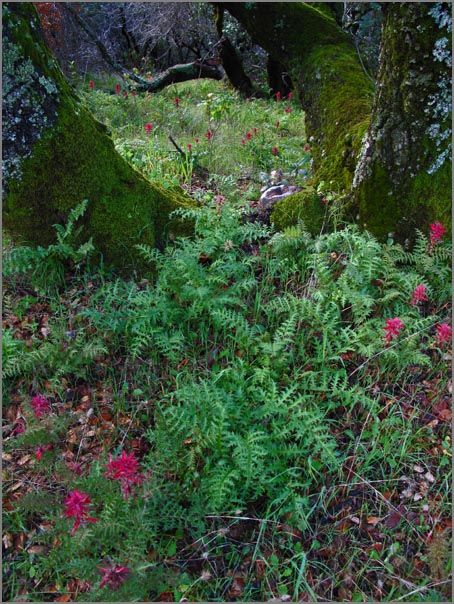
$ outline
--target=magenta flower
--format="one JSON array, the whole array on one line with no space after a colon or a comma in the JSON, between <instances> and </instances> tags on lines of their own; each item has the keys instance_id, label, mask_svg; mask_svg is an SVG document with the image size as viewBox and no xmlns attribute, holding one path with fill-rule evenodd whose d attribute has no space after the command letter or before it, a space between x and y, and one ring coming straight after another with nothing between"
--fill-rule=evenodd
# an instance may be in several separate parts
<instances>
[{"instance_id":1,"label":"magenta flower","mask_svg":"<svg viewBox=\"0 0 454 604\"><path fill-rule=\"evenodd\" d=\"M289 100L291 101L293 97L293 93L291 92L289 92L288 96L288 100Z\"/></svg>"},{"instance_id":2,"label":"magenta flower","mask_svg":"<svg viewBox=\"0 0 454 604\"><path fill-rule=\"evenodd\" d=\"M258 131L256 127L254 127L253 130L253 134L255 137L258 133Z\"/></svg>"},{"instance_id":3,"label":"magenta flower","mask_svg":"<svg viewBox=\"0 0 454 604\"><path fill-rule=\"evenodd\" d=\"M437 335L437 342L438 346L442 347L445 342L450 343L452 336L452 331L450 325L446 323L442 323L436 327Z\"/></svg>"},{"instance_id":4,"label":"magenta flower","mask_svg":"<svg viewBox=\"0 0 454 604\"><path fill-rule=\"evenodd\" d=\"M243 137L240 142L241 142L242 145L245 145L246 141Z\"/></svg>"},{"instance_id":5,"label":"magenta flower","mask_svg":"<svg viewBox=\"0 0 454 604\"><path fill-rule=\"evenodd\" d=\"M191 143L187 143L187 149L190 151L192 149L192 145Z\"/></svg>"},{"instance_id":6,"label":"magenta flower","mask_svg":"<svg viewBox=\"0 0 454 604\"><path fill-rule=\"evenodd\" d=\"M280 127L280 123L278 120L275 124L275 127L278 129Z\"/></svg>"},{"instance_id":7,"label":"magenta flower","mask_svg":"<svg viewBox=\"0 0 454 604\"><path fill-rule=\"evenodd\" d=\"M276 100L278 103L281 99L281 93L279 90L276 94Z\"/></svg>"},{"instance_id":8,"label":"magenta flower","mask_svg":"<svg viewBox=\"0 0 454 604\"><path fill-rule=\"evenodd\" d=\"M411 300L410 305L413 306L420 302L428 301L428 299L426 293L426 289L424 284L423 284L416 286L416 287L412 295L412 299Z\"/></svg>"},{"instance_id":9,"label":"magenta flower","mask_svg":"<svg viewBox=\"0 0 454 604\"><path fill-rule=\"evenodd\" d=\"M120 83L119 85L118 82L115 86L115 91L116 95L120 95L121 89Z\"/></svg>"},{"instance_id":10,"label":"magenta flower","mask_svg":"<svg viewBox=\"0 0 454 604\"><path fill-rule=\"evenodd\" d=\"M249 140L252 138L252 134L251 132L247 132L245 135L245 137L248 141Z\"/></svg>"},{"instance_id":11,"label":"magenta flower","mask_svg":"<svg viewBox=\"0 0 454 604\"><path fill-rule=\"evenodd\" d=\"M93 91L95 87L95 84L93 80L90 80L89 83L89 87L91 91Z\"/></svg>"},{"instance_id":12,"label":"magenta flower","mask_svg":"<svg viewBox=\"0 0 454 604\"><path fill-rule=\"evenodd\" d=\"M179 107L180 102L180 98L176 97L175 99L174 97L174 103L177 108Z\"/></svg>"},{"instance_id":13,"label":"magenta flower","mask_svg":"<svg viewBox=\"0 0 454 604\"><path fill-rule=\"evenodd\" d=\"M99 588L102 589L106 585L107 585L114 590L118 589L125 580L130 573L130 569L121 566L117 564L113 567L99 567L97 568L103 571L103 576Z\"/></svg>"},{"instance_id":14,"label":"magenta flower","mask_svg":"<svg viewBox=\"0 0 454 604\"><path fill-rule=\"evenodd\" d=\"M274 156L277 156L279 152L279 151L277 146L273 146L271 151Z\"/></svg>"},{"instance_id":15,"label":"magenta flower","mask_svg":"<svg viewBox=\"0 0 454 604\"><path fill-rule=\"evenodd\" d=\"M44 446L39 446L37 447L35 456L38 461L40 460L44 452L53 449L53 445L42 445Z\"/></svg>"},{"instance_id":16,"label":"magenta flower","mask_svg":"<svg viewBox=\"0 0 454 604\"><path fill-rule=\"evenodd\" d=\"M398 337L400 330L404 328L404 324L400 318L392 318L390 319L386 319L386 325L384 329L385 331L385 339L387 344L390 344L393 338Z\"/></svg>"},{"instance_id":17,"label":"magenta flower","mask_svg":"<svg viewBox=\"0 0 454 604\"><path fill-rule=\"evenodd\" d=\"M213 135L213 132L210 130L208 130L205 135L208 140L212 139Z\"/></svg>"},{"instance_id":18,"label":"magenta flower","mask_svg":"<svg viewBox=\"0 0 454 604\"><path fill-rule=\"evenodd\" d=\"M136 90L132 90L131 94L132 94L133 97L136 97L137 93L137 92Z\"/></svg>"},{"instance_id":19,"label":"magenta flower","mask_svg":"<svg viewBox=\"0 0 454 604\"><path fill-rule=\"evenodd\" d=\"M152 131L153 125L150 123L146 123L144 126L145 130L148 136L151 132Z\"/></svg>"},{"instance_id":20,"label":"magenta flower","mask_svg":"<svg viewBox=\"0 0 454 604\"><path fill-rule=\"evenodd\" d=\"M67 509L63 512L66 517L75 517L75 524L71 533L73 536L82 522L96 522L99 520L88 516L87 506L92 502L90 496L76 489L69 493L68 496L64 502L64 505Z\"/></svg>"},{"instance_id":21,"label":"magenta flower","mask_svg":"<svg viewBox=\"0 0 454 604\"><path fill-rule=\"evenodd\" d=\"M113 459L111 454L107 465L107 472L103 475L113 480L121 481L121 486L125 499L128 499L131 494L132 487L142 484L145 479L138 471L139 459L135 457L134 453L132 451L128 456L124 450L123 450L119 458Z\"/></svg>"},{"instance_id":22,"label":"magenta flower","mask_svg":"<svg viewBox=\"0 0 454 604\"><path fill-rule=\"evenodd\" d=\"M286 112L284 113L291 113L292 111L292 107L286 107L284 111Z\"/></svg>"},{"instance_id":23,"label":"magenta flower","mask_svg":"<svg viewBox=\"0 0 454 604\"><path fill-rule=\"evenodd\" d=\"M303 148L305 151L309 151L310 150L310 146L307 144L305 144Z\"/></svg>"},{"instance_id":24,"label":"magenta flower","mask_svg":"<svg viewBox=\"0 0 454 604\"><path fill-rule=\"evenodd\" d=\"M50 404L44 396L38 394L32 398L29 404L35 409L35 417L38 418L44 413L48 412L50 409Z\"/></svg>"},{"instance_id":25,"label":"magenta flower","mask_svg":"<svg viewBox=\"0 0 454 604\"><path fill-rule=\"evenodd\" d=\"M434 223L429 225L431 230L430 237L430 242L432 246L436 243L440 241L445 233L446 233L446 228L439 222Z\"/></svg>"},{"instance_id":26,"label":"magenta flower","mask_svg":"<svg viewBox=\"0 0 454 604\"><path fill-rule=\"evenodd\" d=\"M198 138L196 138L194 139L195 143L199 143L200 141L200 139Z\"/></svg>"},{"instance_id":27,"label":"magenta flower","mask_svg":"<svg viewBox=\"0 0 454 604\"><path fill-rule=\"evenodd\" d=\"M128 98L128 93L129 92L125 91L123 93L124 98Z\"/></svg>"}]
</instances>

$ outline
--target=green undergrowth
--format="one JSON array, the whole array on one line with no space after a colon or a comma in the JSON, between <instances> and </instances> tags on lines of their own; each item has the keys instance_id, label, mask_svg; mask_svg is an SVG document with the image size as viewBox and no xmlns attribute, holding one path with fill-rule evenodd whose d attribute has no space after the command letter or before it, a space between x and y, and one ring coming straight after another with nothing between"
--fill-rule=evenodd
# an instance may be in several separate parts
<instances>
[{"instance_id":1,"label":"green undergrowth","mask_svg":"<svg viewBox=\"0 0 454 604\"><path fill-rule=\"evenodd\" d=\"M312 237L301 222L280 232L251 220L245 208L227 201L176 212L176 217L194 222L194 236L176 239L161 251L142 245L137 248L150 271L143 280L124 280L90 265L91 247L71 248L68 230L59 229L56 247L37 251L14 248L6 253L3 354L5 423L4 506L4 600L48 601L67 595L74 601L265 601L272 598L346 601L396 600L444 601L449 582L450 454L447 396L449 379L450 245L418 231L412 252L396 244L381 244L352 225ZM135 455L141 478L127 499L119 483L105 474L110 454L115 460L122 452ZM75 521L63 515L65 498L76 489L90 497L88 520L71 534ZM100 567L129 569L115 584L102 585ZM29 400L40 394L49 405L36 415ZM398 318L403 325L391 333L386 324ZM72 214L75 225L84 207Z\"/></svg>"}]
</instances>

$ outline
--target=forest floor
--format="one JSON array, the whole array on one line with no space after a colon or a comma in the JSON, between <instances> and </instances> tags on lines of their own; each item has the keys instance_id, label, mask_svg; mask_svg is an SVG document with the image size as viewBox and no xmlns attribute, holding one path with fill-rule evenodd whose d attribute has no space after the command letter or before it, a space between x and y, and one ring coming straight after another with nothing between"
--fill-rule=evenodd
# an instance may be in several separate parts
<instances>
[{"instance_id":1,"label":"forest floor","mask_svg":"<svg viewBox=\"0 0 454 604\"><path fill-rule=\"evenodd\" d=\"M150 177L168 187L181 186L201 204L194 238L176 244L150 258L151 274L127 281L86 261L75 263L63 255L31 256L28 270L13 256L14 244L3 240L7 270L3 279L3 601L451 601L451 428L450 245L445 241L432 242L422 233L413 254L392 243L381 244L347 224L312 237L298 224L279 235L269 225L244 221L244 214L278 169L287 183L303 186L310 174L310 142L304 140L304 117L293 100L241 102L233 92L213 82L174 86L151 98L111 94L108 80L99 80L94 91L83 93L95 114L111 128L118 150ZM168 133L188 152L184 158L168 140ZM320 193L330 200L337 195L323 183Z\"/></svg>"}]
</instances>

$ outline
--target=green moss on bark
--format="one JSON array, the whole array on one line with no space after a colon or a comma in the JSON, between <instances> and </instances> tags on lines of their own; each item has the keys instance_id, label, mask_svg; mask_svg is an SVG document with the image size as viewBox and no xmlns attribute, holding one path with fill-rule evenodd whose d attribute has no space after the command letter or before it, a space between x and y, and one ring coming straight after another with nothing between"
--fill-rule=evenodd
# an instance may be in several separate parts
<instances>
[{"instance_id":1,"label":"green moss on bark","mask_svg":"<svg viewBox=\"0 0 454 604\"><path fill-rule=\"evenodd\" d=\"M27 24L23 22L30 10L28 5L11 11L8 35L11 43L19 48L24 59L32 62L37 72L56 83L58 90L58 102L54 104L49 127L44 126L37 140L33 141L28 156L20 158L20 177L8 181L8 194L3 203L3 222L13 236L33 244L47 246L55 240L53 224L65 222L70 210L85 199L89 202L84 219L83 240L91 237L106 263L120 269L130 266L141 268L142 262L134 244L143 243L153 246L162 244L170 231L177 233L189 232L192 226L169 220L169 213L178 208L194 206L194 202L182 193L167 191L151 183L130 165L117 153L104 125L96 121L88 110L80 104L69 85L54 64L49 51L45 46L34 18Z\"/></svg>"},{"instance_id":2,"label":"green moss on bark","mask_svg":"<svg viewBox=\"0 0 454 604\"><path fill-rule=\"evenodd\" d=\"M303 221L306 228L311 234L315 235L319 234L323 224L325 215L325 211L323 207L321 198L313 188L308 186L301 191L287 197L275 204L270 219L276 230L280 231L289 226L297 224L299 221Z\"/></svg>"}]
</instances>

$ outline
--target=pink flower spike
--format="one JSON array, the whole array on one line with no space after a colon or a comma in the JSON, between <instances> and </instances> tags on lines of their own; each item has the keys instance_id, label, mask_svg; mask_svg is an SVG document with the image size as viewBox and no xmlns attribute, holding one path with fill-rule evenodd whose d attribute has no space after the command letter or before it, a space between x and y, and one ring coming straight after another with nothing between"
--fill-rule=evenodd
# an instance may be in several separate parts
<instances>
[{"instance_id":1,"label":"pink flower spike","mask_svg":"<svg viewBox=\"0 0 454 604\"><path fill-rule=\"evenodd\" d=\"M305 151L309 151L310 150L310 146L307 144L305 144L303 148Z\"/></svg>"},{"instance_id":2,"label":"pink flower spike","mask_svg":"<svg viewBox=\"0 0 454 604\"><path fill-rule=\"evenodd\" d=\"M45 445L43 446L39 446L37 447L35 456L38 461L40 460L44 452L53 449L53 445Z\"/></svg>"},{"instance_id":3,"label":"pink flower spike","mask_svg":"<svg viewBox=\"0 0 454 604\"><path fill-rule=\"evenodd\" d=\"M435 222L437 223L430 224L431 233L430 234L430 241L431 245L433 245L441 240L443 236L446 232L446 228L439 222Z\"/></svg>"},{"instance_id":4,"label":"pink flower spike","mask_svg":"<svg viewBox=\"0 0 454 604\"><path fill-rule=\"evenodd\" d=\"M113 567L98 567L99 570L103 571L103 576L99 588L102 589L106 585L107 585L114 590L118 589L125 580L130 573L130 569L121 566L117 564Z\"/></svg>"},{"instance_id":5,"label":"pink flower spike","mask_svg":"<svg viewBox=\"0 0 454 604\"><path fill-rule=\"evenodd\" d=\"M200 141L200 139L199 138L195 138L194 141L195 143L199 143Z\"/></svg>"},{"instance_id":6,"label":"pink flower spike","mask_svg":"<svg viewBox=\"0 0 454 604\"><path fill-rule=\"evenodd\" d=\"M250 140L252 138L252 134L249 132L247 132L245 136L246 139Z\"/></svg>"},{"instance_id":7,"label":"pink flower spike","mask_svg":"<svg viewBox=\"0 0 454 604\"><path fill-rule=\"evenodd\" d=\"M292 112L292 108L290 107L286 107L284 111L286 112L284 113L290 113Z\"/></svg>"},{"instance_id":8,"label":"pink flower spike","mask_svg":"<svg viewBox=\"0 0 454 604\"><path fill-rule=\"evenodd\" d=\"M177 108L179 107L180 102L180 98L176 97L175 99L174 97L174 103Z\"/></svg>"},{"instance_id":9,"label":"pink flower spike","mask_svg":"<svg viewBox=\"0 0 454 604\"><path fill-rule=\"evenodd\" d=\"M386 325L384 329L385 331L385 339L387 344L390 344L393 338L398 337L400 330L404 328L404 324L400 318L393 318L389 319L386 319Z\"/></svg>"},{"instance_id":10,"label":"pink flower spike","mask_svg":"<svg viewBox=\"0 0 454 604\"><path fill-rule=\"evenodd\" d=\"M291 101L293 97L293 93L291 92L289 92L288 96L288 100L289 100Z\"/></svg>"},{"instance_id":11,"label":"pink flower spike","mask_svg":"<svg viewBox=\"0 0 454 604\"><path fill-rule=\"evenodd\" d=\"M88 517L88 510L86 509L91 502L90 496L76 489L70 492L64 502L66 509L63 514L67 517L71 517L75 518L75 524L71 533L73 536L82 522L97 522L99 519Z\"/></svg>"},{"instance_id":12,"label":"pink flower spike","mask_svg":"<svg viewBox=\"0 0 454 604\"><path fill-rule=\"evenodd\" d=\"M443 323L436 327L437 335L437 343L439 347L442 347L445 342L448 343L451 341L452 335L452 330L449 324Z\"/></svg>"},{"instance_id":13,"label":"pink flower spike","mask_svg":"<svg viewBox=\"0 0 454 604\"><path fill-rule=\"evenodd\" d=\"M280 127L280 123L278 120L275 124L275 127L278 129Z\"/></svg>"},{"instance_id":14,"label":"pink flower spike","mask_svg":"<svg viewBox=\"0 0 454 604\"><path fill-rule=\"evenodd\" d=\"M35 410L35 417L38 418L44 413L48 412L50 409L50 404L44 396L38 394L38 395L34 396L30 402L30 404Z\"/></svg>"},{"instance_id":15,"label":"pink flower spike","mask_svg":"<svg viewBox=\"0 0 454 604\"><path fill-rule=\"evenodd\" d=\"M137 92L136 90L132 90L131 94L132 94L133 97L136 97L137 93Z\"/></svg>"},{"instance_id":16,"label":"pink flower spike","mask_svg":"<svg viewBox=\"0 0 454 604\"><path fill-rule=\"evenodd\" d=\"M279 151L277 146L273 146L271 151L274 156L277 156L279 152Z\"/></svg>"},{"instance_id":17,"label":"pink flower spike","mask_svg":"<svg viewBox=\"0 0 454 604\"><path fill-rule=\"evenodd\" d=\"M412 295L412 298L410 304L411 306L415 306L418 302L421 302L428 301L426 289L424 284L423 284L416 286L416 287Z\"/></svg>"},{"instance_id":18,"label":"pink flower spike","mask_svg":"<svg viewBox=\"0 0 454 604\"><path fill-rule=\"evenodd\" d=\"M258 131L256 127L254 127L253 130L253 134L255 137L258 133Z\"/></svg>"},{"instance_id":19,"label":"pink flower spike","mask_svg":"<svg viewBox=\"0 0 454 604\"><path fill-rule=\"evenodd\" d=\"M279 90L276 94L276 100L278 103L281 99L281 93Z\"/></svg>"},{"instance_id":20,"label":"pink flower spike","mask_svg":"<svg viewBox=\"0 0 454 604\"><path fill-rule=\"evenodd\" d=\"M121 89L120 83L119 85L118 82L115 86L115 91L116 95L120 95Z\"/></svg>"},{"instance_id":21,"label":"pink flower spike","mask_svg":"<svg viewBox=\"0 0 454 604\"><path fill-rule=\"evenodd\" d=\"M91 91L93 91L95 87L95 84L93 80L90 80L89 83L89 87Z\"/></svg>"},{"instance_id":22,"label":"pink flower spike","mask_svg":"<svg viewBox=\"0 0 454 604\"><path fill-rule=\"evenodd\" d=\"M213 135L213 132L210 130L208 130L205 135L208 140L212 139Z\"/></svg>"},{"instance_id":23,"label":"pink flower spike","mask_svg":"<svg viewBox=\"0 0 454 604\"><path fill-rule=\"evenodd\" d=\"M192 147L192 144L191 143L187 143L187 149L190 151Z\"/></svg>"},{"instance_id":24,"label":"pink flower spike","mask_svg":"<svg viewBox=\"0 0 454 604\"><path fill-rule=\"evenodd\" d=\"M131 487L141 485L146 478L138 472L139 460L132 451L129 455L123 450L119 458L113 459L111 454L107 466L107 472L103 475L113 480L121 481L121 486L125 499L128 499L131 494Z\"/></svg>"},{"instance_id":25,"label":"pink flower spike","mask_svg":"<svg viewBox=\"0 0 454 604\"><path fill-rule=\"evenodd\" d=\"M151 123L146 123L144 126L145 130L148 136L151 133L153 126Z\"/></svg>"},{"instance_id":26,"label":"pink flower spike","mask_svg":"<svg viewBox=\"0 0 454 604\"><path fill-rule=\"evenodd\" d=\"M126 91L125 90L123 94L124 98L128 98L128 92Z\"/></svg>"}]
</instances>

